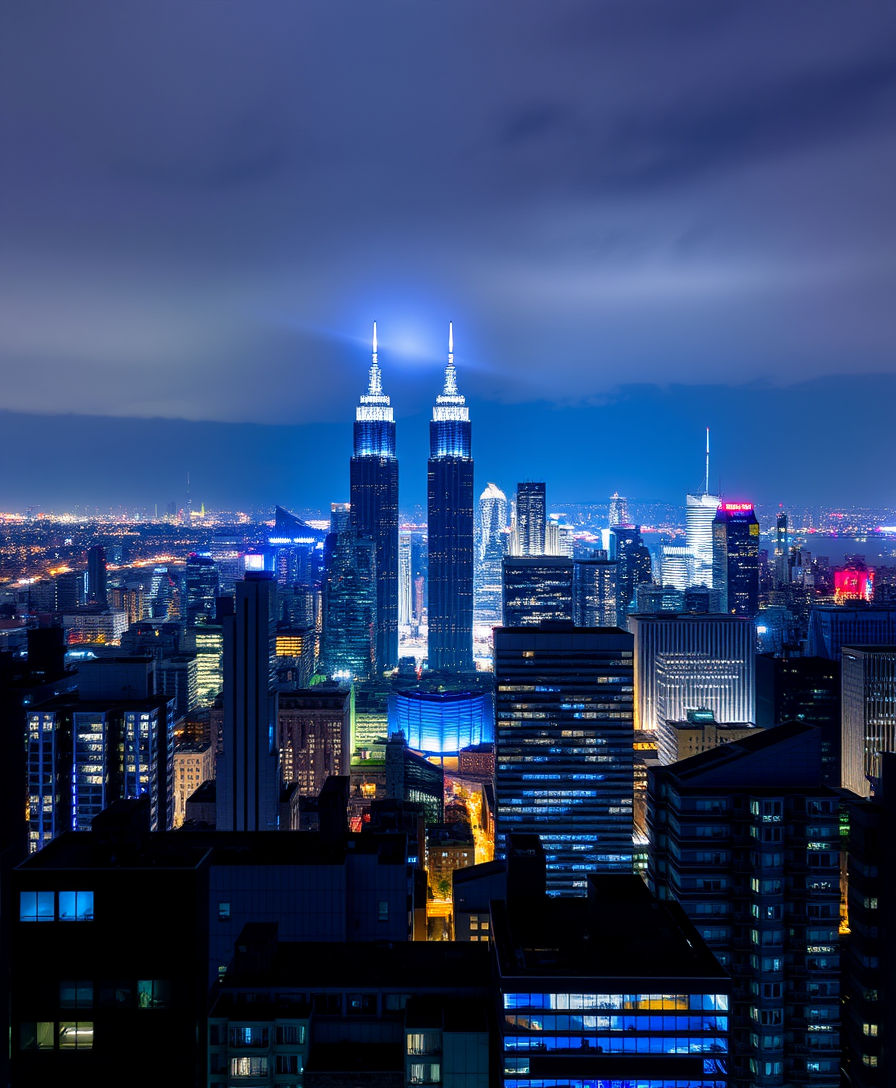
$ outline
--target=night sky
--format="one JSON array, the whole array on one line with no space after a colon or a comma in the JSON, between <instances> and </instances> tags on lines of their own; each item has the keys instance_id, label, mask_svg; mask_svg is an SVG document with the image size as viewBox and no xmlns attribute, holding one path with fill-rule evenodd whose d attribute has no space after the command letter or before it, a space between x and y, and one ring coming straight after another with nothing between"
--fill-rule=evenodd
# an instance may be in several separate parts
<instances>
[{"instance_id":1,"label":"night sky","mask_svg":"<svg viewBox=\"0 0 896 1088\"><path fill-rule=\"evenodd\" d=\"M544 477L551 506L621 491L640 498L679 499L701 481L703 426L714 431L714 475L730 497L772 501L896 504L894 421L896 417L896 8L882 2L513 0L310 3L250 0L55 4L14 0L0 8L0 269L3 309L0 330L0 509L182 502L189 468L194 501L220 507L279 502L303 509L347 499L352 410L366 383L371 321L378 320L381 367L398 418L403 507L425 497L426 419L443 374L449 318L454 320L459 383L471 406L478 486Z\"/></svg>"}]
</instances>

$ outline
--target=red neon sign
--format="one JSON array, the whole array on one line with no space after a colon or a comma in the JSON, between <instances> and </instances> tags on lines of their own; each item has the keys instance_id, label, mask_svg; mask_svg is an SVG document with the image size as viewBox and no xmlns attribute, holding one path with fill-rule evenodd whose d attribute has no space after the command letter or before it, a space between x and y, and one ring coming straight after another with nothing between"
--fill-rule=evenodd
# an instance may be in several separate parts
<instances>
[{"instance_id":1,"label":"red neon sign","mask_svg":"<svg viewBox=\"0 0 896 1088\"><path fill-rule=\"evenodd\" d=\"M726 511L752 511L754 507L752 503L722 503L721 508Z\"/></svg>"}]
</instances>

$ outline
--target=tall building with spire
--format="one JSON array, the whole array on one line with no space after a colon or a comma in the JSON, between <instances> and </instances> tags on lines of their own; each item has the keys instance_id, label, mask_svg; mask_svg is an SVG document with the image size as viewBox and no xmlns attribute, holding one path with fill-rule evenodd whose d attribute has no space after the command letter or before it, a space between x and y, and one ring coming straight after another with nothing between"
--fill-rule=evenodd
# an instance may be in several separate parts
<instances>
[{"instance_id":1,"label":"tall building with spire","mask_svg":"<svg viewBox=\"0 0 896 1088\"><path fill-rule=\"evenodd\" d=\"M473 560L473 464L471 448L471 424L464 397L458 392L453 355L453 326L449 324L449 351L443 390L436 400L430 425L430 457L428 463L428 662L431 669L472 669Z\"/></svg>"},{"instance_id":2,"label":"tall building with spire","mask_svg":"<svg viewBox=\"0 0 896 1088\"><path fill-rule=\"evenodd\" d=\"M389 397L384 394L378 360L376 323L374 323L372 359L367 393L361 396L355 415L353 455L350 465L350 497L353 529L374 541L376 554L377 622L375 648L375 670L379 674L398 665L398 468L394 417Z\"/></svg>"},{"instance_id":3,"label":"tall building with spire","mask_svg":"<svg viewBox=\"0 0 896 1088\"><path fill-rule=\"evenodd\" d=\"M709 428L706 428L705 470L704 485L701 493L686 495L686 545L693 563L689 576L688 585L704 585L713 589L713 524L720 501L719 497L709 493L709 471L710 461Z\"/></svg>"}]
</instances>

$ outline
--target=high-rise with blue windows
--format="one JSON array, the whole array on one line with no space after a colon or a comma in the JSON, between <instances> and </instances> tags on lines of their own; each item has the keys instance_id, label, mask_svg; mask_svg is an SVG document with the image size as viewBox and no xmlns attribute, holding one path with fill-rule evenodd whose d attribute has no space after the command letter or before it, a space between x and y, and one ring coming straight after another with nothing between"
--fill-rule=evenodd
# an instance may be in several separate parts
<instances>
[{"instance_id":1,"label":"high-rise with blue windows","mask_svg":"<svg viewBox=\"0 0 896 1088\"><path fill-rule=\"evenodd\" d=\"M355 417L353 455L350 465L351 524L358 532L374 541L376 550L377 625L376 629L375 668L379 674L398 665L398 578L399 556L398 527L398 462L396 456L396 430L390 399L383 391L378 357L376 327L374 322L372 356L367 393L361 396Z\"/></svg>"},{"instance_id":2,"label":"high-rise with blue windows","mask_svg":"<svg viewBox=\"0 0 896 1088\"><path fill-rule=\"evenodd\" d=\"M520 833L540 836L547 857L547 891L552 896L586 895L588 872L632 872L633 857L633 636L616 628L577 628L554 620L539 627L495 628L497 856L505 856L509 834Z\"/></svg>"},{"instance_id":3,"label":"high-rise with blue windows","mask_svg":"<svg viewBox=\"0 0 896 1088\"><path fill-rule=\"evenodd\" d=\"M453 355L453 328L449 325L449 353L442 393L437 397L430 426L430 457L428 463L428 661L430 669L464 670L472 668L473 563L473 467L469 409L458 390Z\"/></svg>"}]
</instances>

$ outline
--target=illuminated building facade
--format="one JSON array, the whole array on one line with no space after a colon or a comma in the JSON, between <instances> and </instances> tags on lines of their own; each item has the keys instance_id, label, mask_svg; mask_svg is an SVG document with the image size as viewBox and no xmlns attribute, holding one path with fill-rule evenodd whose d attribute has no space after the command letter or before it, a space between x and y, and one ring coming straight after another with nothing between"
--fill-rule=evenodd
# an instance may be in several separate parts
<instances>
[{"instance_id":1,"label":"illuminated building facade","mask_svg":"<svg viewBox=\"0 0 896 1088\"><path fill-rule=\"evenodd\" d=\"M349 774L349 753L352 711L352 693L350 688L333 684L319 684L301 691L280 692L278 700L278 730L282 781L286 783L296 783L302 796L318 796L328 777Z\"/></svg>"},{"instance_id":2,"label":"illuminated building facade","mask_svg":"<svg viewBox=\"0 0 896 1088\"><path fill-rule=\"evenodd\" d=\"M611 538L607 542L615 547L615 557L618 562L618 600L617 613L620 624L628 614L638 585L652 582L652 565L650 553L644 544L638 527L617 526L613 528ZM614 554L610 551L610 558L614 558Z\"/></svg>"},{"instance_id":3,"label":"illuminated building facade","mask_svg":"<svg viewBox=\"0 0 896 1088\"><path fill-rule=\"evenodd\" d=\"M734 615L752 617L759 612L759 526L752 504L722 502L712 522L713 546L713 588L720 590L720 606L723 611Z\"/></svg>"},{"instance_id":4,"label":"illuminated building facade","mask_svg":"<svg viewBox=\"0 0 896 1088\"><path fill-rule=\"evenodd\" d=\"M243 576L242 557L245 547L245 540L242 531L236 526L219 528L214 531L209 544L210 555L215 563L219 573L219 589L222 594L233 595L236 583Z\"/></svg>"},{"instance_id":5,"label":"illuminated building facade","mask_svg":"<svg viewBox=\"0 0 896 1088\"><path fill-rule=\"evenodd\" d=\"M174 701L176 718L181 718L200 705L198 690L198 656L193 653L180 653L164 659L156 667L156 688L158 693L166 695Z\"/></svg>"},{"instance_id":6,"label":"illuminated building facade","mask_svg":"<svg viewBox=\"0 0 896 1088\"><path fill-rule=\"evenodd\" d=\"M755 722L755 634L752 622L746 618L712 614L700 615L655 614L630 616L629 625L635 637L635 689L637 694L635 724L637 729L656 734L662 720L685 718L688 709L703 708L712 710L719 722Z\"/></svg>"},{"instance_id":7,"label":"illuminated building facade","mask_svg":"<svg viewBox=\"0 0 896 1088\"><path fill-rule=\"evenodd\" d=\"M336 679L368 679L375 673L377 617L376 542L353 529L328 536L324 551L325 574L323 588L322 666L327 675Z\"/></svg>"},{"instance_id":8,"label":"illuminated building facade","mask_svg":"<svg viewBox=\"0 0 896 1088\"><path fill-rule=\"evenodd\" d=\"M566 557L541 556L536 557L506 557L503 561L503 604L504 624L509 627L536 626L546 620L573 621L573 562Z\"/></svg>"},{"instance_id":9,"label":"illuminated building facade","mask_svg":"<svg viewBox=\"0 0 896 1088\"><path fill-rule=\"evenodd\" d=\"M442 392L437 398L430 427L430 457L428 463L428 664L431 669L463 670L472 668L473 566L473 467L469 410L458 390L453 355L453 331L450 325L448 363Z\"/></svg>"},{"instance_id":10,"label":"illuminated building facade","mask_svg":"<svg viewBox=\"0 0 896 1088\"><path fill-rule=\"evenodd\" d=\"M632 636L619 630L577 628L556 623L536 628L498 628L495 632L496 714L496 857L505 856L509 834L522 833L540 836L546 853L548 890L551 895L585 895L587 872L632 872L633 736L632 709L633 699Z\"/></svg>"},{"instance_id":11,"label":"illuminated building facade","mask_svg":"<svg viewBox=\"0 0 896 1088\"><path fill-rule=\"evenodd\" d=\"M861 600L869 602L873 599L874 591L874 570L848 568L835 570L834 575L835 600L837 604L850 600Z\"/></svg>"},{"instance_id":12,"label":"illuminated building facade","mask_svg":"<svg viewBox=\"0 0 896 1088\"><path fill-rule=\"evenodd\" d=\"M354 424L354 452L350 464L351 522L356 531L376 542L376 627L375 668L378 673L395 668L398 664L399 558L398 514L398 462L396 456L395 422L389 397L384 394L377 356L376 326L374 323L372 360L367 393L361 396Z\"/></svg>"},{"instance_id":13,"label":"illuminated building facade","mask_svg":"<svg viewBox=\"0 0 896 1088\"><path fill-rule=\"evenodd\" d=\"M677 900L723 967L734 977L731 1085L735 1088L784 1088L798 1083L833 1088L840 1085L840 837L838 792L821 784L820 733L814 726L794 721L649 772L648 817L650 836L649 884L662 901Z\"/></svg>"},{"instance_id":14,"label":"illuminated building facade","mask_svg":"<svg viewBox=\"0 0 896 1088\"><path fill-rule=\"evenodd\" d=\"M843 646L841 661L842 704L841 763L841 780L843 787L860 796L869 796L873 781L879 777L881 752L896 752L896 645L884 646Z\"/></svg>"},{"instance_id":15,"label":"illuminated building facade","mask_svg":"<svg viewBox=\"0 0 896 1088\"><path fill-rule=\"evenodd\" d=\"M111 644L118 643L128 626L128 617L124 611L106 610L100 612L86 610L62 616L62 624L66 632L66 640L69 645L76 645L88 643Z\"/></svg>"},{"instance_id":16,"label":"illuminated building facade","mask_svg":"<svg viewBox=\"0 0 896 1088\"><path fill-rule=\"evenodd\" d=\"M148 694L152 689L150 662L146 659L127 659L142 669L146 683L126 696L117 682L111 683L105 694L96 684L78 697L63 695L33 706L27 713L28 804L28 852L35 853L64 831L89 831L95 818L115 800L148 796L151 830L168 830L174 823L174 704L167 697Z\"/></svg>"},{"instance_id":17,"label":"illuminated building facade","mask_svg":"<svg viewBox=\"0 0 896 1088\"><path fill-rule=\"evenodd\" d=\"M657 748L660 765L666 766L713 748L754 735L761 728L751 723L728 723L716 722L713 711L696 709L687 711L687 717L682 720L661 720L657 736Z\"/></svg>"},{"instance_id":18,"label":"illuminated building facade","mask_svg":"<svg viewBox=\"0 0 896 1088\"><path fill-rule=\"evenodd\" d=\"M516 526L518 555L524 557L537 557L545 554L545 534L547 522L546 501L546 486L544 482L530 482L518 483L516 497Z\"/></svg>"},{"instance_id":19,"label":"illuminated building facade","mask_svg":"<svg viewBox=\"0 0 896 1088\"><path fill-rule=\"evenodd\" d=\"M214 779L215 771L215 754L210 742L181 742L174 749L174 810L173 827L178 828L185 819L187 799L204 783Z\"/></svg>"},{"instance_id":20,"label":"illuminated building facade","mask_svg":"<svg viewBox=\"0 0 896 1088\"><path fill-rule=\"evenodd\" d=\"M475 570L474 593L474 620L494 627L502 622L503 609L502 596L502 560L506 552L508 540L507 525L507 500L505 495L494 483L489 483L479 498L479 531Z\"/></svg>"},{"instance_id":21,"label":"illuminated building facade","mask_svg":"<svg viewBox=\"0 0 896 1088\"><path fill-rule=\"evenodd\" d=\"M536 880L514 881L514 856L508 858L506 903L494 899L491 905L491 927L500 1017L502 1085L506 1088L542 1088L547 1085L649 1088L728 1088L730 981L677 904L657 902L638 875L589 874L586 895L579 899L547 898Z\"/></svg>"},{"instance_id":22,"label":"illuminated building facade","mask_svg":"<svg viewBox=\"0 0 896 1088\"><path fill-rule=\"evenodd\" d=\"M217 828L224 831L261 831L277 829L280 786L276 737L276 693L273 687L276 587L273 572L249 572L236 586L235 614L224 619L224 698L223 751L217 767Z\"/></svg>"},{"instance_id":23,"label":"illuminated building facade","mask_svg":"<svg viewBox=\"0 0 896 1088\"><path fill-rule=\"evenodd\" d=\"M815 655L835 661L840 661L843 646L896 645L896 607L855 606L823 606L812 607L809 621L808 644L809 655Z\"/></svg>"},{"instance_id":24,"label":"illuminated building facade","mask_svg":"<svg viewBox=\"0 0 896 1088\"><path fill-rule=\"evenodd\" d=\"M188 624L212 620L215 614L215 601L219 591L219 575L217 566L210 555L192 553L187 557L184 573L184 618Z\"/></svg>"},{"instance_id":25,"label":"illuminated building facade","mask_svg":"<svg viewBox=\"0 0 896 1088\"><path fill-rule=\"evenodd\" d=\"M389 696L388 727L390 736L401 731L411 749L433 755L458 754L460 749L494 741L494 714L492 696L488 693L411 691L394 692Z\"/></svg>"},{"instance_id":26,"label":"illuminated building facade","mask_svg":"<svg viewBox=\"0 0 896 1088\"><path fill-rule=\"evenodd\" d=\"M630 524L626 497L615 493L610 497L609 504L609 512L608 523L611 528L629 526Z\"/></svg>"},{"instance_id":27,"label":"illuminated building facade","mask_svg":"<svg viewBox=\"0 0 896 1088\"><path fill-rule=\"evenodd\" d=\"M618 583L618 562L595 557L575 561L573 575L574 621L576 626L591 627L617 627Z\"/></svg>"}]
</instances>

